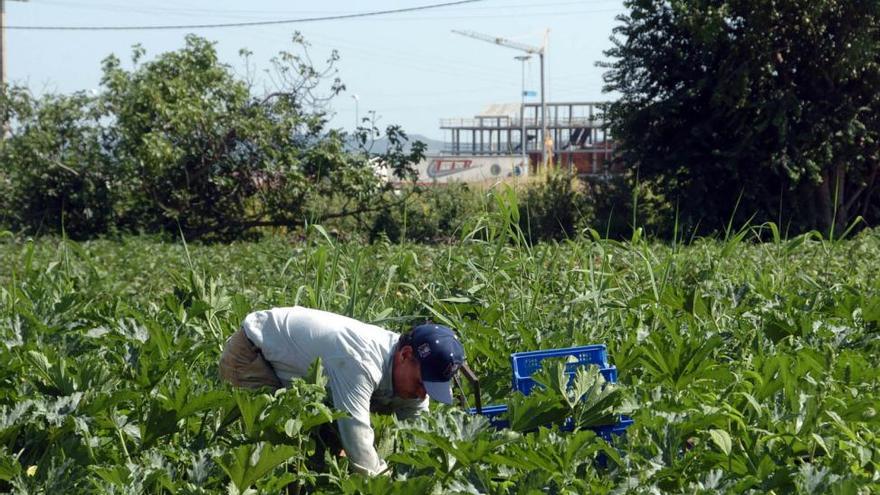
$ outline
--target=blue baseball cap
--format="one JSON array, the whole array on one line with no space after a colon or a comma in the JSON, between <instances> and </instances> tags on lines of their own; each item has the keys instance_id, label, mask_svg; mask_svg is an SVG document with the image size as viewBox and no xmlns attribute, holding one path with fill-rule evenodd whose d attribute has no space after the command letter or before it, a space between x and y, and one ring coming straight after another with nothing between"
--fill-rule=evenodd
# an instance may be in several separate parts
<instances>
[{"instance_id":1,"label":"blue baseball cap","mask_svg":"<svg viewBox=\"0 0 880 495\"><path fill-rule=\"evenodd\" d=\"M464 349L455 333L446 326L428 323L414 327L410 333L410 337L414 355L421 365L421 378L427 394L433 399L446 404L452 404L453 400L451 380L465 359Z\"/></svg>"}]
</instances>

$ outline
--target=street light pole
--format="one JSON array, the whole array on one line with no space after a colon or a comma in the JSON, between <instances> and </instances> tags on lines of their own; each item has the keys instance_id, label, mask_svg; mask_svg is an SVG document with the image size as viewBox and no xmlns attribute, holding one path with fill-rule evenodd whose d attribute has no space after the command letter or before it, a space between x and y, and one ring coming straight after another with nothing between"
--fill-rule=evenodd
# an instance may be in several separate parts
<instances>
[{"instance_id":1,"label":"street light pole","mask_svg":"<svg viewBox=\"0 0 880 495\"><path fill-rule=\"evenodd\" d=\"M359 103L359 98L357 94L353 94L351 95L355 102L355 129L356 131L359 125L360 125L359 118L359 111L358 107Z\"/></svg>"},{"instance_id":2,"label":"street light pole","mask_svg":"<svg viewBox=\"0 0 880 495\"><path fill-rule=\"evenodd\" d=\"M545 56L547 52L549 29L545 30L543 43L539 53L540 59L541 85L541 109L542 131L542 166L546 169L551 167L548 161L548 152L547 141L549 137L547 119L548 118L545 94ZM552 162L552 146L550 150L551 156L549 157Z\"/></svg>"},{"instance_id":3,"label":"street light pole","mask_svg":"<svg viewBox=\"0 0 880 495\"><path fill-rule=\"evenodd\" d=\"M521 55L514 58L520 61L522 66L522 77L521 100L520 118L521 124L521 146L522 166L526 169L523 171L528 172L529 166L526 150L527 142L526 135L525 112L524 108L526 91L525 88L525 63L532 57L528 55Z\"/></svg>"},{"instance_id":4,"label":"street light pole","mask_svg":"<svg viewBox=\"0 0 880 495\"><path fill-rule=\"evenodd\" d=\"M548 136L547 115L547 111L545 95L545 78L544 59L545 61L544 51L539 52L541 79L541 111L542 133L541 137L542 157L542 167L545 171L549 166L548 162L547 143Z\"/></svg>"}]
</instances>

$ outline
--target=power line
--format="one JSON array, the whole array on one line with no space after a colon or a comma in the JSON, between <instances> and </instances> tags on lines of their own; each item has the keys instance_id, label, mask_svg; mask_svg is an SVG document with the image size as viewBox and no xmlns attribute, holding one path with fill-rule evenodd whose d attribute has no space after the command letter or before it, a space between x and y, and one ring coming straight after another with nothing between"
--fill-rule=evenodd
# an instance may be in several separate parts
<instances>
[{"instance_id":1,"label":"power line","mask_svg":"<svg viewBox=\"0 0 880 495\"><path fill-rule=\"evenodd\" d=\"M198 15L208 15L220 18L225 17L233 19L258 19L262 16L269 15L301 15L305 14L322 15L343 15L345 11L316 10L308 11L298 9L294 11L262 10L249 9L245 10L182 8L177 7L145 6L134 8L127 5L83 3L79 2L70 3L62 0L40 0L40 4L56 5L61 7L80 10L84 9L143 13L148 14L155 14L189 16L193 14ZM620 0L582 0L570 1L559 2L523 3L516 4L474 6L460 10L463 13L505 10L516 8L518 12L527 14L527 9L544 9L551 7L576 5L581 6L613 2L619 3Z\"/></svg>"},{"instance_id":2,"label":"power line","mask_svg":"<svg viewBox=\"0 0 880 495\"><path fill-rule=\"evenodd\" d=\"M458 1L426 5L422 6L349 14L281 20L209 24L179 25L149 26L6 26L6 29L50 31L96 31L169 30L193 29L232 28L302 23L349 19L428 10L481 2L485 0L462 0Z\"/></svg>"},{"instance_id":3,"label":"power line","mask_svg":"<svg viewBox=\"0 0 880 495\"><path fill-rule=\"evenodd\" d=\"M508 13L506 14L464 15L440 15L419 17L409 16L379 19L379 21L391 21L395 22L404 21L422 21L445 20L461 20L484 19L513 18L522 18L524 13ZM545 17L566 17L581 14L610 13L624 13L624 8L615 8L591 10L555 11L539 12L528 12L528 15L534 17L538 16Z\"/></svg>"},{"instance_id":4,"label":"power line","mask_svg":"<svg viewBox=\"0 0 880 495\"><path fill-rule=\"evenodd\" d=\"M338 49L343 60L352 52L363 54L369 57L373 57L381 63L399 61L407 67L416 67L426 69L438 69L444 74L454 74L447 69L456 69L455 74L461 75L461 69L466 69L469 77L475 74L482 76L490 82L498 82L509 78L510 72L500 69L470 63L456 59L449 59L432 54L428 64L424 53L409 52L398 47L375 46L365 42L355 42L322 34L317 35L311 32L302 32L312 45Z\"/></svg>"}]
</instances>

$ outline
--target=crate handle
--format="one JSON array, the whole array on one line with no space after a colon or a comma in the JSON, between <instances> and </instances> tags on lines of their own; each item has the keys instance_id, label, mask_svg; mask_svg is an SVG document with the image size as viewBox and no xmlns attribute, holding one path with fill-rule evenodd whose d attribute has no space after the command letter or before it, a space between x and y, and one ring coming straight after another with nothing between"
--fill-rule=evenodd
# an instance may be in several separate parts
<instances>
[{"instance_id":1,"label":"crate handle","mask_svg":"<svg viewBox=\"0 0 880 495\"><path fill-rule=\"evenodd\" d=\"M479 379L466 363L462 363L460 370L470 383L474 391L475 399L475 408L477 414L482 414L482 409L480 388ZM462 386L459 375L457 373L453 378L458 390L458 400L461 407L466 408L467 406L467 401Z\"/></svg>"}]
</instances>

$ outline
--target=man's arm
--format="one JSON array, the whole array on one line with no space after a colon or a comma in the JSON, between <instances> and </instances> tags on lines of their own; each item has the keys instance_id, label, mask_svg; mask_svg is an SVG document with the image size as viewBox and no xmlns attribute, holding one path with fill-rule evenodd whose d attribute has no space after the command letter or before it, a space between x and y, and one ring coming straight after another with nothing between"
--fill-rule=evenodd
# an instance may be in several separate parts
<instances>
[{"instance_id":1,"label":"man's arm","mask_svg":"<svg viewBox=\"0 0 880 495\"><path fill-rule=\"evenodd\" d=\"M372 476L386 470L387 464L378 455L374 446L374 433L370 421L370 398L376 386L371 376L360 364L350 360L340 360L332 363L326 368L334 407L348 414L350 417L337 420L341 441L351 465L355 471Z\"/></svg>"}]
</instances>

